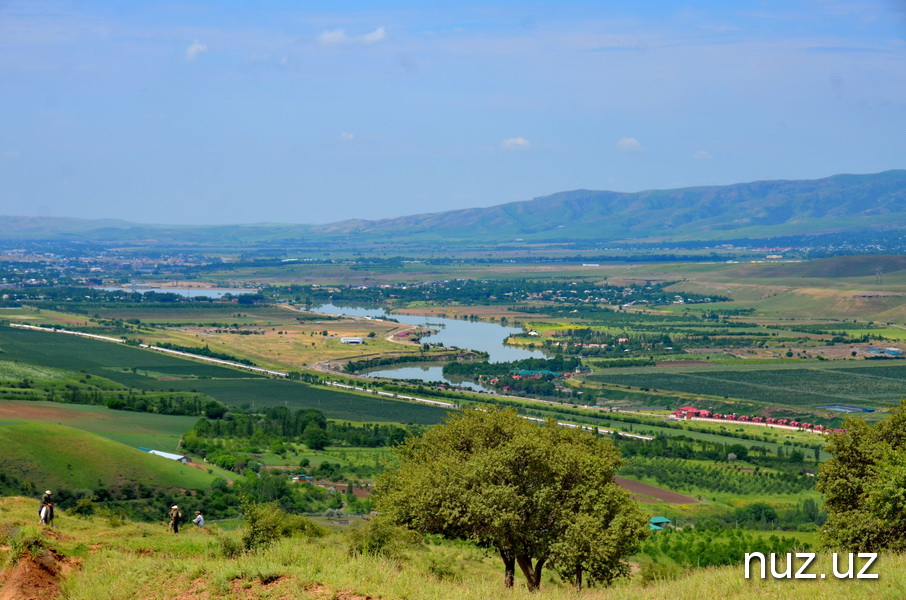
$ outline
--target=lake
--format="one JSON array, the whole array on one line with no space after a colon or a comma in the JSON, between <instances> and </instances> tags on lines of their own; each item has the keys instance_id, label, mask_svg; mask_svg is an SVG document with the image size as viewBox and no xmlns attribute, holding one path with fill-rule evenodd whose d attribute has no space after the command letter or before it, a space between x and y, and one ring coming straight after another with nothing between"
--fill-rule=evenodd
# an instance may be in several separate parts
<instances>
[{"instance_id":1,"label":"lake","mask_svg":"<svg viewBox=\"0 0 906 600\"><path fill-rule=\"evenodd\" d=\"M438 330L438 332L422 339L429 343L441 343L446 347L488 352L490 362L509 362L529 358L545 358L545 354L539 350L531 350L505 345L504 341L509 335L521 333L523 329L491 323L453 319L435 316L424 316L389 313L383 308L373 308L342 306L331 304L323 304L310 308L314 312L335 316L342 315L356 317L391 318L405 324ZM415 379L423 381L442 381L451 384L478 390L485 390L480 385L467 381L452 381L443 376L441 366L433 365L413 366L409 365L396 368L383 368L366 373L367 375L402 379Z\"/></svg>"}]
</instances>

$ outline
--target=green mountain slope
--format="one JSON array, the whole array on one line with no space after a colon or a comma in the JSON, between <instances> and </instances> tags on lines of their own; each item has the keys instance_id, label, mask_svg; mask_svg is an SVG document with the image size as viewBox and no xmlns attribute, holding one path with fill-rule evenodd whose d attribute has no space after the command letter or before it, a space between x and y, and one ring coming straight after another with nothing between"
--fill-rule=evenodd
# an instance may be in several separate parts
<instances>
[{"instance_id":1,"label":"green mountain slope","mask_svg":"<svg viewBox=\"0 0 906 600\"><path fill-rule=\"evenodd\" d=\"M30 481L40 488L94 489L100 485L112 487L132 482L154 487L207 489L215 477L205 471L178 463L75 428L45 423L13 421L0 421L0 471L24 482Z\"/></svg>"},{"instance_id":2,"label":"green mountain slope","mask_svg":"<svg viewBox=\"0 0 906 600\"><path fill-rule=\"evenodd\" d=\"M439 235L461 239L491 236L515 236L534 239L588 239L619 240L647 238L656 239L710 239L795 234L809 234L862 229L902 227L906 222L906 169L870 175L840 175L812 181L766 181L731 185L624 193L586 190L563 192L527 201L510 203L485 209L471 209L374 221L350 221L314 228L324 233L401 234L412 236Z\"/></svg>"}]
</instances>

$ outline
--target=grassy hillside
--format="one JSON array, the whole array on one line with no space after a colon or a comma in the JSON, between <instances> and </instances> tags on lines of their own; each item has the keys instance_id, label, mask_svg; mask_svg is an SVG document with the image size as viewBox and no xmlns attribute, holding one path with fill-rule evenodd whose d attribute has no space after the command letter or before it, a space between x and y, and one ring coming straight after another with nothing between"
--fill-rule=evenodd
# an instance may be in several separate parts
<instances>
[{"instance_id":1,"label":"grassy hillside","mask_svg":"<svg viewBox=\"0 0 906 600\"><path fill-rule=\"evenodd\" d=\"M142 483L148 486L205 489L209 487L215 476L201 470L175 462L75 428L55 424L6 420L0 422L0 471L23 481L30 481L40 488L92 489L100 485L109 487L131 482Z\"/></svg>"},{"instance_id":2,"label":"grassy hillside","mask_svg":"<svg viewBox=\"0 0 906 600\"><path fill-rule=\"evenodd\" d=\"M0 519L7 528L0 532L0 561L11 566L13 555L19 555L19 567L9 566L0 578L0 596L8 593L21 600L52 599L61 594L69 600L174 600L184 598L297 598L361 600L368 598L423 600L485 600L489 598L534 599L643 600L773 599L812 600L817 597L849 599L900 599L906 584L906 555L882 556L871 571L880 577L868 580L838 580L833 577L811 580L747 580L741 567L693 569L671 575L677 579L645 582L639 572L609 589L587 589L578 594L547 571L541 591L530 595L519 578L515 590L504 591L498 557L464 545L432 544L406 550L394 559L367 556L351 557L346 554L345 532L333 532L320 539L286 538L266 550L227 557L223 552L242 532L226 532L214 526L202 530L187 528L178 535L168 534L163 523L115 525L107 519L59 516L56 530L35 530L32 499L8 498L0 500ZM830 573L830 556L820 555L816 571ZM38 583L42 576L40 593L29 595L24 582ZM36 538L32 552L21 552L22 540Z\"/></svg>"},{"instance_id":3,"label":"grassy hillside","mask_svg":"<svg viewBox=\"0 0 906 600\"><path fill-rule=\"evenodd\" d=\"M182 434L191 429L197 421L197 417L165 415L109 409L103 406L66 404L56 402L34 401L0 400L0 420L15 420L62 424L89 432L134 447L143 447L177 453L177 445Z\"/></svg>"}]
</instances>

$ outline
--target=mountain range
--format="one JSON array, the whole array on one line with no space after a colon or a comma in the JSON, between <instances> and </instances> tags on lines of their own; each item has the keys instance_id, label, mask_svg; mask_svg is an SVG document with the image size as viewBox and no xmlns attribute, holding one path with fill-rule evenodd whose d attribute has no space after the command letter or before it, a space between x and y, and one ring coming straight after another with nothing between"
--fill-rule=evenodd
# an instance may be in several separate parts
<instances>
[{"instance_id":1,"label":"mountain range","mask_svg":"<svg viewBox=\"0 0 906 600\"><path fill-rule=\"evenodd\" d=\"M226 240L242 243L356 239L378 241L397 239L456 242L479 242L518 240L527 242L588 241L618 242L631 240L641 242L740 239L758 239L789 235L814 235L872 230L883 231L906 228L906 170L893 170L875 174L857 175L838 175L816 180L780 180L629 193L587 190L566 191L526 201L508 203L486 208L473 208L376 220L348 220L325 225L258 224L214 226L184 226L144 225L115 220L91 220L64 218L0 217L0 239L54 239L151 242L161 240L203 244Z\"/></svg>"}]
</instances>

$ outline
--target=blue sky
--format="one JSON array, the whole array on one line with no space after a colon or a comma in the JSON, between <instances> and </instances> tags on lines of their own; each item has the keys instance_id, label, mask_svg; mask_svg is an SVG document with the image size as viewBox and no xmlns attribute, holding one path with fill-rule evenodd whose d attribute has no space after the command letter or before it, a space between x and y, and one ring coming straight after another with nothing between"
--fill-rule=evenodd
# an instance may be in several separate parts
<instances>
[{"instance_id":1,"label":"blue sky","mask_svg":"<svg viewBox=\"0 0 906 600\"><path fill-rule=\"evenodd\" d=\"M643 2L387 1L267 1L73 2L0 0L0 215L115 218L147 223L198 224L271 222L324 223L353 218L371 219L499 204L577 188L631 191L773 179L812 179L839 173L870 173L906 166L906 1L837 0Z\"/></svg>"}]
</instances>

